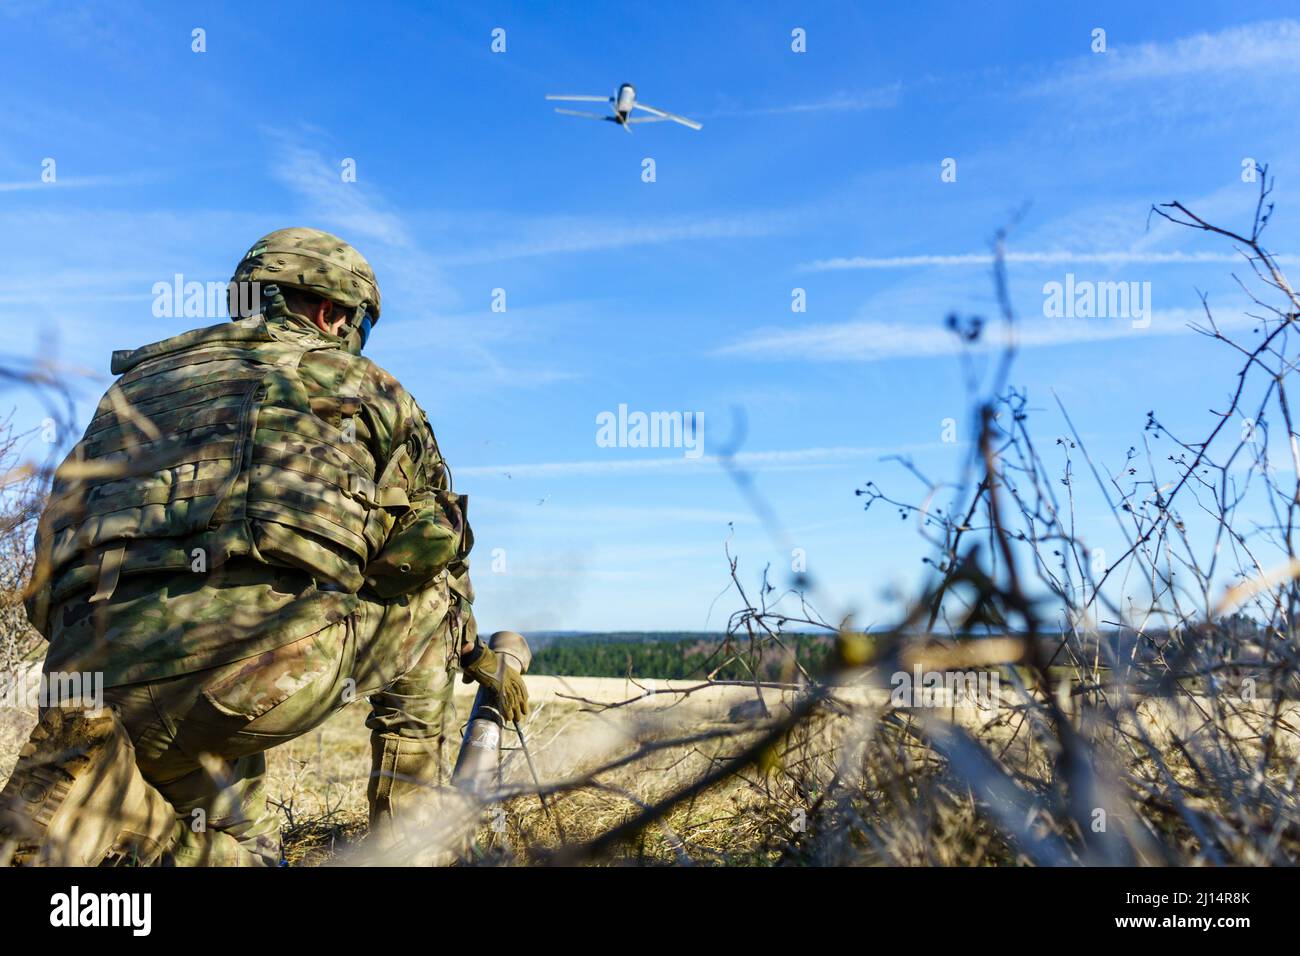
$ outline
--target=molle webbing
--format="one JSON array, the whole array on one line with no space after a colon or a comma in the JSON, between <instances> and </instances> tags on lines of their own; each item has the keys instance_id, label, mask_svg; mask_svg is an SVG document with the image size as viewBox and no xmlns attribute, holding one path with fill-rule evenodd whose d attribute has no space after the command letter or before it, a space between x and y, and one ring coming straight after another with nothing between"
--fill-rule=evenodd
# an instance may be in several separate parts
<instances>
[{"instance_id":1,"label":"molle webbing","mask_svg":"<svg viewBox=\"0 0 1300 956\"><path fill-rule=\"evenodd\" d=\"M227 367L220 396L209 396L209 377L171 368L158 368L146 361L109 390L72 457L71 479L56 481L45 523L54 536L52 560L56 567L74 558L82 549L94 549L117 540L189 537L208 528L219 505L229 496L241 469L263 373L247 356L243 363L219 362ZM76 463L114 467L107 476L77 480Z\"/></svg>"},{"instance_id":2,"label":"molle webbing","mask_svg":"<svg viewBox=\"0 0 1300 956\"><path fill-rule=\"evenodd\" d=\"M54 576L88 565L69 578L79 580L109 552L119 552L114 561L129 574L141 564L129 547L172 541L175 545L212 544L207 560L214 567L233 554L258 553L258 542L266 542L266 559L306 569L322 579L354 591L361 583L360 569L383 542L393 521L384 508L404 503L406 497L375 487L376 463L351 430L312 414L309 392L297 369L304 354L320 346L317 338L274 334L260 318L202 329L114 357L113 371L124 373L104 397L85 434L56 479L41 531L50 543ZM348 368L340 384L349 390L340 406L353 415L361 407L354 395L364 368Z\"/></svg>"}]
</instances>

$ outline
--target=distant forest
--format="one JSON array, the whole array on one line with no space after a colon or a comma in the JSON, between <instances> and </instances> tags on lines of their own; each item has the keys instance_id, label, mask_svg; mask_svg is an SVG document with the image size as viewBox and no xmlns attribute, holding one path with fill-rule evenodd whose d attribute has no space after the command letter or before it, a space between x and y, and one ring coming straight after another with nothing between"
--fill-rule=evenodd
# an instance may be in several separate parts
<instances>
[{"instance_id":1,"label":"distant forest","mask_svg":"<svg viewBox=\"0 0 1300 956\"><path fill-rule=\"evenodd\" d=\"M702 678L710 674L721 680L753 679L756 670L760 679L773 681L790 680L795 672L790 656L767 644L760 659L756 660L746 639L735 640L727 647L723 635L695 632L660 632L542 635L535 652L529 673L563 676L622 677L681 679ZM830 644L824 635L792 634L785 637L786 646L809 672L818 670Z\"/></svg>"},{"instance_id":2,"label":"distant forest","mask_svg":"<svg viewBox=\"0 0 1300 956\"><path fill-rule=\"evenodd\" d=\"M699 679L711 674L716 680L753 680L756 670L761 680L786 681L794 677L790 654L765 641L761 660L756 660L746 637L735 638L728 646L722 633L706 632L533 632L527 636L535 652L529 673L560 676L627 677L670 679ZM1163 629L1150 629L1141 636L1127 629L1113 629L1093 635L1085 644L1090 658L1125 661L1133 665L1160 659L1172 637ZM822 634L785 634L782 639L788 651L794 651L799 664L812 674L819 670L832 641ZM1220 631L1230 646L1245 646L1258 631L1258 624L1240 613L1223 618ZM1046 656L1054 658L1063 636L1057 633L1040 634ZM965 633L953 636L959 640L975 640L988 635ZM1296 692L1290 688L1276 689L1290 699ZM1141 681L1140 675L1125 671L1125 679ZM1244 666L1250 663L1247 655L1237 661ZM1228 659L1238 660L1239 654L1228 653Z\"/></svg>"}]
</instances>

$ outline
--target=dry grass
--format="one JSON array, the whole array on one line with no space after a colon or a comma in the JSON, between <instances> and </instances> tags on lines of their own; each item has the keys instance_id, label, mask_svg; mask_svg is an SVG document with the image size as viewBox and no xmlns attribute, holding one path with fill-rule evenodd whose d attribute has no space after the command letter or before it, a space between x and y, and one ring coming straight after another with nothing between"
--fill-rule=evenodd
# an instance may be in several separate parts
<instances>
[{"instance_id":1,"label":"dry grass","mask_svg":"<svg viewBox=\"0 0 1300 956\"><path fill-rule=\"evenodd\" d=\"M1061 821L1050 819L1047 782L1059 771L1059 757L1012 692L1005 692L994 709L892 708L886 691L844 685L824 708L794 725L761 757L671 807L666 813L588 861L642 865L1021 865L1047 861L1033 840L1060 837ZM544 810L511 734L502 764L502 800L482 806L476 831L456 848L461 865L513 865L544 862L558 850L590 844L735 757L801 699L793 692L768 689L762 693L771 718L736 720L737 706L755 700L753 688L717 685L697 694L663 693L611 708L629 697L624 680L536 678L530 679L537 705L526 729L532 755L551 800ZM1230 718L1208 723L1201 715L1222 703L1195 697L1142 699L1122 720L1105 720L1100 710L1080 704L1069 708L1068 720L1088 741L1099 779L1110 793L1095 798L1140 854L1133 862L1169 862L1167 844L1194 860L1205 850L1183 815L1230 814L1236 795L1219 793L1204 779L1220 735L1230 730L1246 763L1262 760L1265 729L1278 725L1264 771L1269 785L1293 792L1300 748L1300 704L1236 701ZM367 830L365 791L371 763L363 702L345 708L315 731L268 753L268 792L281 814L285 856L291 866L359 863ZM998 783L974 781L958 752L935 744L940 727L959 727L1000 759L1000 769L1027 795L1042 801L1039 819L1008 824L1005 811L1024 812L1013 794L995 792ZM8 769L34 721L34 713L0 709L0 769ZM1143 798L1142 782L1156 779L1169 772L1188 805L1182 809ZM1230 851L1241 861L1269 862L1268 855L1244 835ZM1300 839L1289 820L1277 820L1282 855L1293 854ZM647 682L660 691L690 688L690 682ZM455 743L445 746L445 771L455 761ZM456 709L465 716L471 697L461 692ZM1143 734L1152 743L1149 752L1132 745Z\"/></svg>"},{"instance_id":2,"label":"dry grass","mask_svg":"<svg viewBox=\"0 0 1300 956\"><path fill-rule=\"evenodd\" d=\"M1000 825L988 792L973 786L918 731L931 721L953 721L1002 758L1003 767L1032 794L1053 773L1055 756L1036 733L1026 731L1009 694L998 711L893 709L880 691L844 690L835 708L800 724L764 760L673 806L663 817L596 859L600 862L645 865L1021 865L1040 861ZM764 726L735 723L728 714L753 691L719 687L708 697L665 708L659 699L611 712L555 696L578 689L586 700L621 699L623 681L533 679L542 705L526 731L543 782L581 781L552 793L549 812L532 792L485 807L476 834L461 850L462 864L522 864L547 859L547 853L596 840L737 754ZM366 832L364 795L369 763L363 706L342 711L320 730L270 754L271 793L285 812L285 849L290 863L307 865L344 861ZM1196 812L1216 812L1218 796L1204 787L1205 767L1194 755L1205 745L1204 699L1186 704L1166 698L1142 701L1133 713ZM1131 799L1132 781L1157 773L1154 758L1147 757L1098 775L1113 792L1099 801L1111 810L1110 826L1124 831L1157 862L1156 836L1181 844L1191 858L1200 852L1194 835L1175 809ZM1092 737L1093 753L1119 755L1130 745L1139 728L1100 721L1097 712L1076 707L1070 720ZM1271 702L1240 703L1233 726L1248 761L1261 757L1259 728L1272 722ZM1293 729L1276 741L1269 774L1281 786L1300 749L1298 707L1288 704L1281 723ZM503 783L527 786L529 775L516 750L503 757ZM777 718L794 697L769 690L766 703ZM665 740L714 734L718 738L659 748ZM647 750L642 757L587 778L592 770ZM1044 817L1037 827L1046 836L1054 826ZM1245 840L1236 852L1251 857Z\"/></svg>"},{"instance_id":3,"label":"dry grass","mask_svg":"<svg viewBox=\"0 0 1300 956\"><path fill-rule=\"evenodd\" d=\"M498 864L527 861L540 850L560 848L562 840L583 842L632 818L643 807L687 783L735 746L733 742L671 747L599 777L597 784L554 796L547 812L535 794L512 797L484 808L475 836L462 850L462 863ZM270 793L285 815L285 854L290 863L307 865L347 861L347 851L359 847L367 829L365 794L370 759L364 704L343 709L320 729L268 754ZM580 777L600 762L626 756L643 742L661 740L681 733L684 722L693 734L711 726L731 730L727 717L730 701L693 702L684 710L641 707L618 716L593 713L590 707L557 696L557 692L612 699L624 693L623 680L532 678L535 709L525 731L539 775L545 783ZM755 836L763 817L750 809L760 796L742 782L734 779L681 806L614 857L645 864L683 862L682 844L688 841L693 857L723 859L750 852L761 843ZM532 781L513 734L507 734L502 760L502 783L526 786ZM459 741L444 745L444 780L448 778ZM457 698L458 715L467 715L471 698L464 693Z\"/></svg>"}]
</instances>

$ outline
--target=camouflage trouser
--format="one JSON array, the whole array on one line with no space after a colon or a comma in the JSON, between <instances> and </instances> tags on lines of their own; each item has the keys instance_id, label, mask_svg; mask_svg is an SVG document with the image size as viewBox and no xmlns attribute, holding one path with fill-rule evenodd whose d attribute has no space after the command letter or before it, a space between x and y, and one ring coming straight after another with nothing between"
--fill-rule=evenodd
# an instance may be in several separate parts
<instances>
[{"instance_id":1,"label":"camouflage trouser","mask_svg":"<svg viewBox=\"0 0 1300 956\"><path fill-rule=\"evenodd\" d=\"M367 720L377 765L385 754L413 746L432 748L455 718L451 707L452 677L447 668L449 647L474 623L468 604L460 616L448 615L445 591L433 586L406 599L384 603L363 601L353 615L319 632L260 655L223 666L166 679L111 688L105 694L134 743L136 763L145 780L167 798L184 827L171 855L177 865L253 865L277 863L280 857L278 812L267 806L265 751L310 731L352 700L368 695L372 710Z\"/></svg>"}]
</instances>

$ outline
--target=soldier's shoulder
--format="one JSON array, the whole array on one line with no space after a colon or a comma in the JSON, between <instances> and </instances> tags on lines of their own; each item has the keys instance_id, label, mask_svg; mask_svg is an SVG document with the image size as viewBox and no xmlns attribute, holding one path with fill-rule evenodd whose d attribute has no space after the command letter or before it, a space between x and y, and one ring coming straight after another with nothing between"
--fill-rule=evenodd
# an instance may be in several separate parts
<instances>
[{"instance_id":1,"label":"soldier's shoulder","mask_svg":"<svg viewBox=\"0 0 1300 956\"><path fill-rule=\"evenodd\" d=\"M132 349L113 351L110 368L113 375L121 375L150 360L161 358L190 349L223 344L239 344L254 345L273 341L265 320L258 316L252 319L223 322L186 331L173 336Z\"/></svg>"},{"instance_id":2,"label":"soldier's shoulder","mask_svg":"<svg viewBox=\"0 0 1300 956\"><path fill-rule=\"evenodd\" d=\"M408 401L412 400L409 392L394 375L366 356L350 356L352 360L361 364L362 368L362 381L375 393L379 396L394 401Z\"/></svg>"},{"instance_id":3,"label":"soldier's shoulder","mask_svg":"<svg viewBox=\"0 0 1300 956\"><path fill-rule=\"evenodd\" d=\"M364 356L358 356L343 350L326 350L316 354L316 360L327 363L336 369L336 382L349 383L346 387L365 403L375 406L391 407L396 414L403 417L410 414L412 406L418 407L410 393L394 375L372 360Z\"/></svg>"}]
</instances>

